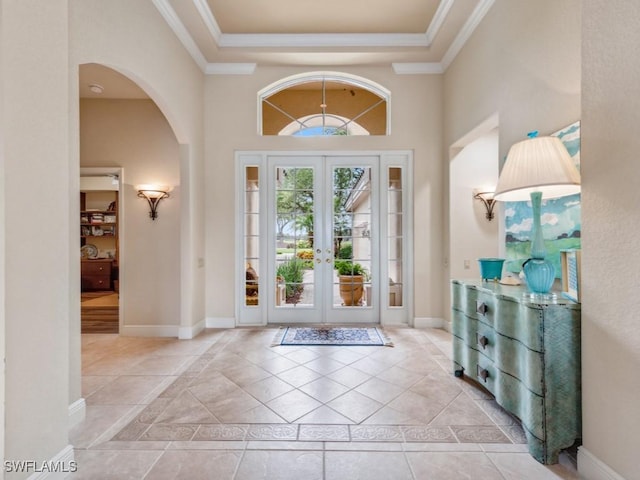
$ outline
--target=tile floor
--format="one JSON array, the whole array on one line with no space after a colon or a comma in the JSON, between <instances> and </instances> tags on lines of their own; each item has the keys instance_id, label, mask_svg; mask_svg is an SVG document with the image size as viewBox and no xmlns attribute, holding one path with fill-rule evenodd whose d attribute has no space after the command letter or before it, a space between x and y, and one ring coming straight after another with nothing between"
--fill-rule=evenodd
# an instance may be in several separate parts
<instances>
[{"instance_id":1,"label":"tile floor","mask_svg":"<svg viewBox=\"0 0 640 480\"><path fill-rule=\"evenodd\" d=\"M483 390L451 374L450 334L436 329L386 328L396 347L269 347L277 328L242 328L227 330L207 330L193 340L137 338L95 334L83 335L83 394L87 404L86 419L70 432L78 468L72 479L235 479L373 480L428 479L578 479L572 456L563 453L560 465L543 466L528 455L522 430L515 419L500 408Z\"/></svg>"}]
</instances>

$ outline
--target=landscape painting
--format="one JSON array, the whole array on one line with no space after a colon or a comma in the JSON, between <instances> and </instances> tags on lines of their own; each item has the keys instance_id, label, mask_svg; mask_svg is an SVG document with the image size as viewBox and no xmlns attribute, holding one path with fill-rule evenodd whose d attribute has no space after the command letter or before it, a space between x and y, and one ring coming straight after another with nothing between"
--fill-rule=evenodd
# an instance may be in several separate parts
<instances>
[{"instance_id":1,"label":"landscape painting","mask_svg":"<svg viewBox=\"0 0 640 480\"><path fill-rule=\"evenodd\" d=\"M541 219L543 234L547 250L547 258L555 265L557 278L561 277L560 256L560 250L581 248L581 218L580 193L574 195L552 199L542 200ZM532 228L532 214L531 201L525 202L505 202L504 208L505 216L505 240L506 244L505 263L505 270L516 274L521 271L523 262L530 257L530 251ZM561 139L578 168L580 168L580 123L579 121L553 134Z\"/></svg>"}]
</instances>

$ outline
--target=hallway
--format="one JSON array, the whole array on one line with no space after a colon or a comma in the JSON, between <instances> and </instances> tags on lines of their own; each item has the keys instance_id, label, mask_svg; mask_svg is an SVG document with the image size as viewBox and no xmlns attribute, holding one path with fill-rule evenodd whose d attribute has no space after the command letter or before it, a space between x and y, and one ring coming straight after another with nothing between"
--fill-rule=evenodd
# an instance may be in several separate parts
<instances>
[{"instance_id":1,"label":"hallway","mask_svg":"<svg viewBox=\"0 0 640 480\"><path fill-rule=\"evenodd\" d=\"M194 340L122 337L115 335L83 335L83 395L87 403L87 419L71 431L78 469L70 478L105 479L311 479L494 479L577 479L571 456L564 454L559 465L542 466L529 456L521 427L482 390L451 375L450 334L434 329L386 328L396 347L269 347L277 328L239 328L228 330L207 330Z\"/></svg>"}]
</instances>

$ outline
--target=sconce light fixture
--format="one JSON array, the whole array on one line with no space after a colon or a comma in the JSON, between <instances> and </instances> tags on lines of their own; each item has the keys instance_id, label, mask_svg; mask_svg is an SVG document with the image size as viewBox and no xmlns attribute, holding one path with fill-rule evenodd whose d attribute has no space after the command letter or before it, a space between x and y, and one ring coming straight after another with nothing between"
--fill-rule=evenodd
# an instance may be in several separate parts
<instances>
[{"instance_id":1,"label":"sconce light fixture","mask_svg":"<svg viewBox=\"0 0 640 480\"><path fill-rule=\"evenodd\" d=\"M474 193L474 198L479 200L483 203L486 210L486 215L487 220L491 221L494 217L493 211L495 204L494 195L494 191L479 191Z\"/></svg>"},{"instance_id":2,"label":"sconce light fixture","mask_svg":"<svg viewBox=\"0 0 640 480\"><path fill-rule=\"evenodd\" d=\"M152 220L156 219L158 215L157 210L161 200L170 196L168 192L172 189L168 186L160 185L139 185L135 187L138 191L138 197L145 198L149 204L150 210L149 215Z\"/></svg>"}]
</instances>

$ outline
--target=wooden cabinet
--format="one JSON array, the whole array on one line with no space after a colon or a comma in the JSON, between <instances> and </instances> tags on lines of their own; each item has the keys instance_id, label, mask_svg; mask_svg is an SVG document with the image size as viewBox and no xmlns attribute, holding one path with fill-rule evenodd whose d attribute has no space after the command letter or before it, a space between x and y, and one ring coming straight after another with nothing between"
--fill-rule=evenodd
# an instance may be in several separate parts
<instances>
[{"instance_id":1,"label":"wooden cabinet","mask_svg":"<svg viewBox=\"0 0 640 480\"><path fill-rule=\"evenodd\" d=\"M83 260L81 263L81 285L82 291L105 291L113 289L113 284L112 271L113 261L109 259L96 259L94 260Z\"/></svg>"},{"instance_id":2,"label":"wooden cabinet","mask_svg":"<svg viewBox=\"0 0 640 480\"><path fill-rule=\"evenodd\" d=\"M118 242L118 192L110 190L82 191L80 195L80 232L82 265L81 276L82 291L99 290L117 290L118 276L119 247Z\"/></svg>"},{"instance_id":3,"label":"wooden cabinet","mask_svg":"<svg viewBox=\"0 0 640 480\"><path fill-rule=\"evenodd\" d=\"M560 450L572 446L581 436L580 305L560 297L555 303L532 303L524 297L525 287L505 286L492 282L453 280L452 285L452 316L454 372L457 377L467 376L477 382L494 395L497 403L520 419L527 438L530 454L542 464L557 463Z\"/></svg>"},{"instance_id":4,"label":"wooden cabinet","mask_svg":"<svg viewBox=\"0 0 640 480\"><path fill-rule=\"evenodd\" d=\"M80 200L80 228L81 250L83 260L88 259L111 259L116 266L118 262L118 220L117 213L118 191L90 191L81 193Z\"/></svg>"}]
</instances>

